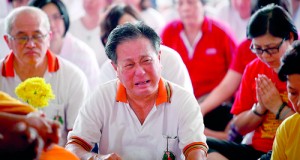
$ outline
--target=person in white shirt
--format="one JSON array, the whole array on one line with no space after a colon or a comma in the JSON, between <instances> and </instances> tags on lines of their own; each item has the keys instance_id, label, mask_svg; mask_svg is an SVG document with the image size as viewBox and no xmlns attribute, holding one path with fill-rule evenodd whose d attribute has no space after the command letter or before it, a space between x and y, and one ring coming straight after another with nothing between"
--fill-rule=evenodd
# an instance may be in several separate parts
<instances>
[{"instance_id":1,"label":"person in white shirt","mask_svg":"<svg viewBox=\"0 0 300 160\"><path fill-rule=\"evenodd\" d=\"M174 50L166 46L162 45L161 48L162 53L161 56L161 63L163 68L162 71L162 77L183 87L193 93L193 89L189 74L185 65L179 54ZM137 21L142 21L139 15L132 6L124 4L117 4L110 7L107 11L103 21L101 23L101 39L103 44L105 45L109 34L118 24L123 24L128 22L133 23L137 23ZM110 60L107 60L100 69L100 84L116 78L116 74L114 70Z\"/></svg>"},{"instance_id":2,"label":"person in white shirt","mask_svg":"<svg viewBox=\"0 0 300 160\"><path fill-rule=\"evenodd\" d=\"M179 86L162 78L161 75L160 52L160 39L153 29L142 23L133 24L127 23L114 29L108 38L106 48L106 52L112 63L118 75L118 79L113 80L101 85L80 111L73 130L69 133L66 148L82 159L127 159L134 160L171 158L172 159L195 159L202 160L206 159L206 154L207 148L205 135L203 134L204 128L203 119L198 103L193 94ZM94 143L99 143L99 149L98 154L89 151Z\"/></svg>"},{"instance_id":3,"label":"person in white shirt","mask_svg":"<svg viewBox=\"0 0 300 160\"><path fill-rule=\"evenodd\" d=\"M251 1L253 0L223 0L223 1L219 3L216 7L215 16L215 18L227 25L234 34L235 38L240 42L245 39L246 39L246 27L251 15Z\"/></svg>"},{"instance_id":4,"label":"person in white shirt","mask_svg":"<svg viewBox=\"0 0 300 160\"><path fill-rule=\"evenodd\" d=\"M70 20L69 22L69 16L65 6L60 0L32 0L29 5L40 8L48 15L50 22L52 37L51 35L50 49L52 52L62 57L71 62L80 68L84 73L88 80L90 87L92 91L98 84L99 78L99 74L100 70L97 62L95 53L93 51L89 46L79 39L73 36L68 32Z\"/></svg>"},{"instance_id":5,"label":"person in white shirt","mask_svg":"<svg viewBox=\"0 0 300 160\"><path fill-rule=\"evenodd\" d=\"M1 72L0 79L0 90L5 92L17 99L15 89L21 82L33 77L43 77L47 83L51 84L52 89L55 96L55 100L49 102L49 106L42 109L47 117L50 119L59 118L62 126L61 133L61 139L59 144L62 146L66 143L66 139L68 131L72 130L74 122L80 108L87 97L89 89L87 80L82 71L73 64L64 59L53 54L49 49L51 33L48 17L42 10L34 7L23 6L13 10L7 17L5 22L6 30L5 40L12 51L6 58L0 61L0 68Z\"/></svg>"},{"instance_id":6,"label":"person in white shirt","mask_svg":"<svg viewBox=\"0 0 300 160\"><path fill-rule=\"evenodd\" d=\"M83 0L83 7L85 11L85 14L79 18L78 18L71 22L70 28L70 32L76 37L84 41L87 45L91 47L96 55L99 68L104 62L104 61L108 59L105 53L104 47L101 42L99 38L100 32L100 27L99 27L104 8L106 7L106 1L104 0Z\"/></svg>"}]
</instances>

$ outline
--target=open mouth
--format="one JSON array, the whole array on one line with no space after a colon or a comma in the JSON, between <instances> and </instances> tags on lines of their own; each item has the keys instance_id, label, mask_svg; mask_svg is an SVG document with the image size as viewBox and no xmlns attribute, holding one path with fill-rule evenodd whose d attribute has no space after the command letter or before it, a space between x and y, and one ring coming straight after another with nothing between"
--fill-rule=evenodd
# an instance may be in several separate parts
<instances>
[{"instance_id":1,"label":"open mouth","mask_svg":"<svg viewBox=\"0 0 300 160\"><path fill-rule=\"evenodd\" d=\"M150 80L148 80L144 81L135 83L135 85L142 85L146 84L150 82Z\"/></svg>"}]
</instances>

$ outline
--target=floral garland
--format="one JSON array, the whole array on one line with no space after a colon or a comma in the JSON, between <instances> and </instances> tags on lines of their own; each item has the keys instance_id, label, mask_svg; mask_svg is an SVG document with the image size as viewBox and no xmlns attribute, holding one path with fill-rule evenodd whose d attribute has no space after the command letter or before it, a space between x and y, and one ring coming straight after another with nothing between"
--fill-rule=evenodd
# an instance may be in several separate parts
<instances>
[{"instance_id":1,"label":"floral garland","mask_svg":"<svg viewBox=\"0 0 300 160\"><path fill-rule=\"evenodd\" d=\"M34 78L29 78L27 79L23 82L18 85L15 90L16 95L25 102L34 107L38 109L43 108L49 105L49 100L55 98L55 96L52 92L52 89L50 84L45 82L44 78L36 77L32 77Z\"/></svg>"}]
</instances>

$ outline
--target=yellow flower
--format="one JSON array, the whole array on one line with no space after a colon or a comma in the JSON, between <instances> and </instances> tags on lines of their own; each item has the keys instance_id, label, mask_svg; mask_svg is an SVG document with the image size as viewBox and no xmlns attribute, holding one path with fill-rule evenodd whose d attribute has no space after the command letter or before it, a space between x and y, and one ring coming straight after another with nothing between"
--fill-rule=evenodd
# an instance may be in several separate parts
<instances>
[{"instance_id":1,"label":"yellow flower","mask_svg":"<svg viewBox=\"0 0 300 160\"><path fill-rule=\"evenodd\" d=\"M25 102L26 102L30 105L36 108L42 108L46 106L48 106L48 101L55 98L55 96L52 92L52 90L51 85L46 83L44 79L39 77L32 77L34 78L29 78L27 79L23 82L18 85L15 90L16 95Z\"/></svg>"}]
</instances>

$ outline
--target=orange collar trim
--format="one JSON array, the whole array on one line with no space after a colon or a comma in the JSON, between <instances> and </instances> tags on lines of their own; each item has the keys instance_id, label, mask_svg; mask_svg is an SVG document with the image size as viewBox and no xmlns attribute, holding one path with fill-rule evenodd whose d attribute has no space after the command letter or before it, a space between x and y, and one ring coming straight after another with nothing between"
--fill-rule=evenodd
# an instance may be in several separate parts
<instances>
[{"instance_id":1,"label":"orange collar trim","mask_svg":"<svg viewBox=\"0 0 300 160\"><path fill-rule=\"evenodd\" d=\"M172 92L170 84L162 79L160 79L158 89L158 95L156 101L156 106L160 105L161 104L166 102L170 103L171 94ZM127 98L126 89L123 84L119 81L117 83L118 86L117 87L116 101L119 102L128 103Z\"/></svg>"},{"instance_id":2,"label":"orange collar trim","mask_svg":"<svg viewBox=\"0 0 300 160\"><path fill-rule=\"evenodd\" d=\"M59 64L58 59L54 53L53 53L49 50L47 50L46 55L48 59L48 71L51 72L56 72L59 68Z\"/></svg>"},{"instance_id":3,"label":"orange collar trim","mask_svg":"<svg viewBox=\"0 0 300 160\"><path fill-rule=\"evenodd\" d=\"M14 77L14 67L13 69L14 55L12 51L10 54L6 56L3 62L2 69L2 76L7 77ZM56 55L51 52L52 51L47 50L46 54L48 61L48 71L51 72L56 72L59 68L58 57L57 59Z\"/></svg>"}]
</instances>

